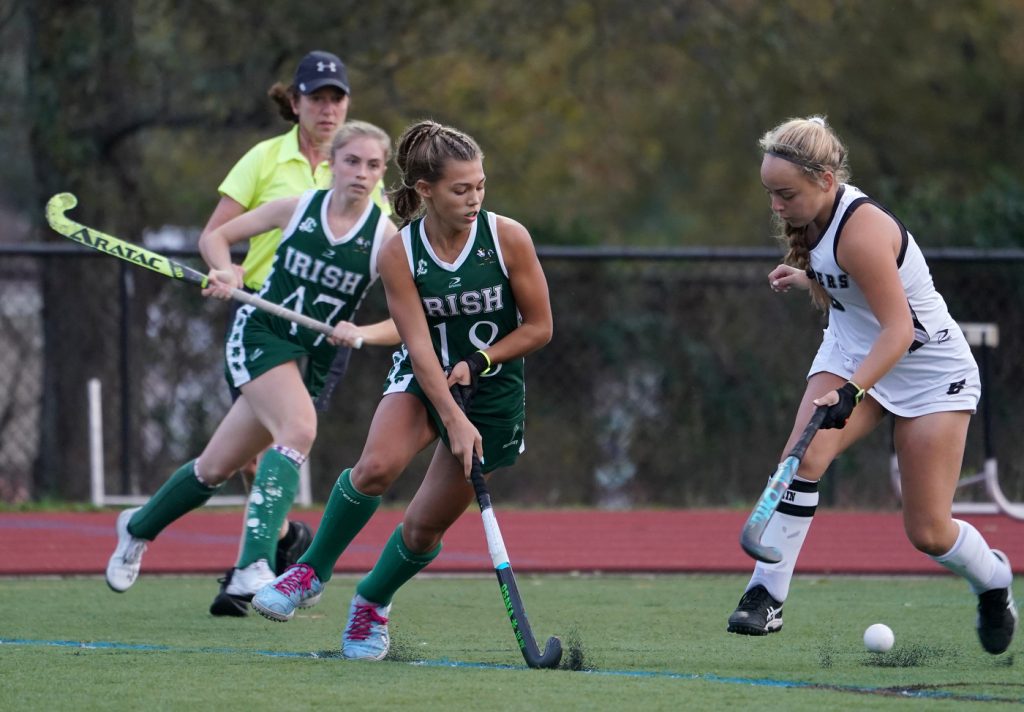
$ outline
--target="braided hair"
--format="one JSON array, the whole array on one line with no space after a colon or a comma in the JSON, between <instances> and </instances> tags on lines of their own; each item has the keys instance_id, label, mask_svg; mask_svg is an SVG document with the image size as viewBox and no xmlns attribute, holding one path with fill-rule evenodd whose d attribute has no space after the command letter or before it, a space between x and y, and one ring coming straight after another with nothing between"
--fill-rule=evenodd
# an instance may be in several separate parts
<instances>
[{"instance_id":1,"label":"braided hair","mask_svg":"<svg viewBox=\"0 0 1024 712\"><path fill-rule=\"evenodd\" d=\"M389 192L389 198L394 211L405 226L424 211L421 197L415 188L418 181L433 183L441 179L447 162L451 160L468 161L484 157L475 139L460 131L430 120L423 120L406 128L398 140L395 160L400 172L400 183Z\"/></svg>"},{"instance_id":2,"label":"braided hair","mask_svg":"<svg viewBox=\"0 0 1024 712\"><path fill-rule=\"evenodd\" d=\"M850 175L847 151L835 133L821 115L807 118L790 119L765 133L758 143L764 154L779 157L797 166L809 179L820 184L823 173L831 171L838 183L848 182ZM787 248L784 263L805 270L810 267L810 250L805 227L792 227L776 215L774 219L777 230L777 239ZM830 300L823 287L816 282L811 283L811 299L822 311L827 311Z\"/></svg>"}]
</instances>

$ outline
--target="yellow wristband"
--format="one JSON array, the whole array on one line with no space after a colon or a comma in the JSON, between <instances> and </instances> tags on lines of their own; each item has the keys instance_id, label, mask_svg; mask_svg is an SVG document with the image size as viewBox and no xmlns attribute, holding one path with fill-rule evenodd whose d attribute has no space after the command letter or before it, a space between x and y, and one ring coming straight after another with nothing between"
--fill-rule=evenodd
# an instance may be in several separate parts
<instances>
[{"instance_id":1,"label":"yellow wristband","mask_svg":"<svg viewBox=\"0 0 1024 712\"><path fill-rule=\"evenodd\" d=\"M492 360L486 352L482 350L477 350L484 358L487 364L487 368L481 372L481 375L485 375L491 371L492 365Z\"/></svg>"},{"instance_id":2,"label":"yellow wristband","mask_svg":"<svg viewBox=\"0 0 1024 712\"><path fill-rule=\"evenodd\" d=\"M856 389L855 400L855 404L859 404L862 400L866 392L866 391L857 384L851 380L847 382Z\"/></svg>"}]
</instances>

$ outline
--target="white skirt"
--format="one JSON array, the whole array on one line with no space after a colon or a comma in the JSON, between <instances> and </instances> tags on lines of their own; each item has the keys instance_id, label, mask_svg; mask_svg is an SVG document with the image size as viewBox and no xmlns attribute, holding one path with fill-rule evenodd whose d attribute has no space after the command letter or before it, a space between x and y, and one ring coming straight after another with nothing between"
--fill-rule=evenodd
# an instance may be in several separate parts
<instances>
[{"instance_id":1,"label":"white skirt","mask_svg":"<svg viewBox=\"0 0 1024 712\"><path fill-rule=\"evenodd\" d=\"M976 412L981 390L979 370L969 346L961 331L952 329L950 338L940 342L930 342L915 351L904 356L868 393L886 410L900 417L916 417L936 412L953 411ZM826 371L848 380L859 366L862 357L850 354L834 333L826 328L821 344L808 373L808 377Z\"/></svg>"}]
</instances>

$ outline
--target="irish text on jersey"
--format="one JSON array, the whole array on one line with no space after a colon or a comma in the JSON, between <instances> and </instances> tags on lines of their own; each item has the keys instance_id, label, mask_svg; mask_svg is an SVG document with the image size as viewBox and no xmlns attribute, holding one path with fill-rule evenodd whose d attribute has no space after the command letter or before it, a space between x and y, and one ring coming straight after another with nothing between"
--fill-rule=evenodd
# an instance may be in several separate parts
<instances>
[{"instance_id":1,"label":"irish text on jersey","mask_svg":"<svg viewBox=\"0 0 1024 712\"><path fill-rule=\"evenodd\" d=\"M345 270L337 265L330 265L303 252L288 247L286 250L284 267L287 272L301 279L318 284L325 288L337 291L343 294L354 295L365 275Z\"/></svg>"},{"instance_id":2,"label":"irish text on jersey","mask_svg":"<svg viewBox=\"0 0 1024 712\"><path fill-rule=\"evenodd\" d=\"M422 297L425 313L431 317L444 318L460 315L474 315L499 311L504 307L503 286L499 284L492 287L449 294L439 297Z\"/></svg>"}]
</instances>

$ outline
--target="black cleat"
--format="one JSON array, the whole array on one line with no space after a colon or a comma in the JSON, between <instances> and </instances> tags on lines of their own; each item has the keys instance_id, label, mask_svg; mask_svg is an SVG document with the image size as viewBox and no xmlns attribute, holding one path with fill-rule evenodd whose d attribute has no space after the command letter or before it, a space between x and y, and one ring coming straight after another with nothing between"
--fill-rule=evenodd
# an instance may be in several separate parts
<instances>
[{"instance_id":1,"label":"black cleat","mask_svg":"<svg viewBox=\"0 0 1024 712\"><path fill-rule=\"evenodd\" d=\"M1011 591L1009 587L982 592L978 597L977 631L982 647L988 652L995 655L1001 654L1007 650L1013 638L1018 622L1018 613ZM1000 551L992 551L1002 561L1008 563L1006 555Z\"/></svg>"},{"instance_id":2,"label":"black cleat","mask_svg":"<svg viewBox=\"0 0 1024 712\"><path fill-rule=\"evenodd\" d=\"M312 531L304 522L291 520L289 524L289 529L285 536L277 542L275 572L278 576L282 574L290 567L296 564L301 556L306 552L313 539Z\"/></svg>"},{"instance_id":3,"label":"black cleat","mask_svg":"<svg viewBox=\"0 0 1024 712\"><path fill-rule=\"evenodd\" d=\"M249 604L257 591L264 586L272 582L275 577L265 559L260 559L244 568L233 568L228 570L224 577L217 579L221 586L220 590L210 607L210 613L215 616L223 616L244 617L248 615Z\"/></svg>"},{"instance_id":4,"label":"black cleat","mask_svg":"<svg viewBox=\"0 0 1024 712\"><path fill-rule=\"evenodd\" d=\"M235 568L227 569L225 576L218 579L220 590L210 607L210 613L215 616L225 616L244 617L248 615L249 603L253 596L238 596L229 594L225 591L230 584Z\"/></svg>"},{"instance_id":5,"label":"black cleat","mask_svg":"<svg viewBox=\"0 0 1024 712\"><path fill-rule=\"evenodd\" d=\"M736 609L729 618L727 631L732 633L761 636L780 631L783 625L782 613L783 609L783 604L772 597L763 585L757 585L745 592L742 596Z\"/></svg>"}]
</instances>

